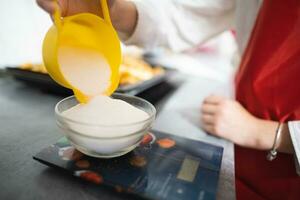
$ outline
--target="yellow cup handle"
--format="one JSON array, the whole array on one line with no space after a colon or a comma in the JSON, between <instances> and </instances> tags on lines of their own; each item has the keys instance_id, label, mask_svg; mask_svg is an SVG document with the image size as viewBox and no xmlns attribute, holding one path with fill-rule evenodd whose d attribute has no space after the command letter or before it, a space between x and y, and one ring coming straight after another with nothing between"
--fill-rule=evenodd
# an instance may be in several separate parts
<instances>
[{"instance_id":1,"label":"yellow cup handle","mask_svg":"<svg viewBox=\"0 0 300 200\"><path fill-rule=\"evenodd\" d=\"M62 26L61 13L60 9L59 8L58 2L57 0L53 0L55 3L55 10L52 16L52 17L54 21L55 26L57 27L58 31L60 30Z\"/></svg>"},{"instance_id":2,"label":"yellow cup handle","mask_svg":"<svg viewBox=\"0 0 300 200\"><path fill-rule=\"evenodd\" d=\"M101 0L100 2L101 4L103 16L105 22L112 26L112 23L110 17L108 6L107 0Z\"/></svg>"}]
</instances>

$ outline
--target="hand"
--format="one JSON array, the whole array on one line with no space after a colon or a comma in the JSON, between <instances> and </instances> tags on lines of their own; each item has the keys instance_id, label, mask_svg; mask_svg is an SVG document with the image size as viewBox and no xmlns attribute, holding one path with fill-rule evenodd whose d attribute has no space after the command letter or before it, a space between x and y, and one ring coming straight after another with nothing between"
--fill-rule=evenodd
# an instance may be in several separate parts
<instances>
[{"instance_id":1,"label":"hand","mask_svg":"<svg viewBox=\"0 0 300 200\"><path fill-rule=\"evenodd\" d=\"M113 25L117 30L126 34L131 35L135 27L137 19L137 13L135 5L131 2L122 0L107 0L110 13L111 20ZM76 14L85 12L92 13L101 17L102 17L102 12L100 0L57 0L61 13L62 17L70 16ZM50 14L53 14L55 10L55 4L54 0L36 0L38 5Z\"/></svg>"},{"instance_id":2,"label":"hand","mask_svg":"<svg viewBox=\"0 0 300 200\"><path fill-rule=\"evenodd\" d=\"M270 134L263 136L265 137L270 136L263 141L267 141L267 143L261 144L261 134L263 130L263 125L261 121L257 118L250 114L239 102L222 97L213 95L211 95L205 99L201 108L202 113L201 118L204 130L209 133L216 136L230 140L234 143L242 146L255 148L262 149L266 149L271 148L274 137L276 126L271 128Z\"/></svg>"},{"instance_id":3,"label":"hand","mask_svg":"<svg viewBox=\"0 0 300 200\"><path fill-rule=\"evenodd\" d=\"M87 12L102 16L100 1L101 0L57 0L61 13L62 16L64 17L80 13ZM55 9L55 1L53 0L36 0L38 5L50 14L53 14ZM108 1L109 5L109 8L112 8L115 1L116 0L110 0Z\"/></svg>"},{"instance_id":4,"label":"hand","mask_svg":"<svg viewBox=\"0 0 300 200\"><path fill-rule=\"evenodd\" d=\"M238 145L251 148L263 150L270 150L274 142L278 122L267 120L257 118L249 113L239 102L222 97L213 95L211 95L205 99L201 108L202 113L201 118L204 130L213 135L223 138L227 139ZM288 153L293 153L294 151L289 131L287 124L284 124L282 131L281 136L277 142L278 147L278 151Z\"/></svg>"}]
</instances>

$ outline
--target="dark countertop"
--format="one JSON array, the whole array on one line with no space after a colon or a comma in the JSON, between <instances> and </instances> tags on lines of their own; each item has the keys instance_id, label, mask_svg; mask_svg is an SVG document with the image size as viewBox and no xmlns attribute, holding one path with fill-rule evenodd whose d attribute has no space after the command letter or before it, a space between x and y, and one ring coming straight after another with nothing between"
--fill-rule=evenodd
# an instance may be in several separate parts
<instances>
[{"instance_id":1,"label":"dark countertop","mask_svg":"<svg viewBox=\"0 0 300 200\"><path fill-rule=\"evenodd\" d=\"M32 156L44 148L55 142L62 137L56 126L54 118L54 105L64 97L62 96L53 95L39 89L34 88L8 77L0 76L0 128L0 159L0 199L10 200L11 199L40 199L65 199L130 199L135 198L131 196L119 195L109 189L102 187L98 187L95 193L95 185L83 181L69 175L48 167L32 159ZM159 110L158 98L163 96L172 89L171 85L156 88L157 95L152 95L146 92L139 95L154 103Z\"/></svg>"},{"instance_id":2,"label":"dark countertop","mask_svg":"<svg viewBox=\"0 0 300 200\"><path fill-rule=\"evenodd\" d=\"M56 199L54 200L62 199L66 200L70 199L135 199L135 197L128 195L120 195L105 187L100 187L83 181L55 169L50 168L32 159L32 156L44 148L55 142L62 137L56 126L54 116L54 106L63 96L54 95L42 90L34 88L8 77L0 75L0 159L0 199L10 200L11 199ZM153 103L157 108L159 116L169 99L178 93L174 89L179 87L184 82L185 76L179 76L169 81L169 83L152 89L139 95ZM164 130L164 123L157 122L162 130Z\"/></svg>"}]
</instances>

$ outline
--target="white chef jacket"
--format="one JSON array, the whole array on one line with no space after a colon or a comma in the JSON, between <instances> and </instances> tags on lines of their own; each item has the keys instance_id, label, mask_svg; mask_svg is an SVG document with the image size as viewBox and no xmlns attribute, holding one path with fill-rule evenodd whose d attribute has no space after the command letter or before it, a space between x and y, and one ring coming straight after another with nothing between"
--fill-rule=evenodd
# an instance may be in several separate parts
<instances>
[{"instance_id":1,"label":"white chef jacket","mask_svg":"<svg viewBox=\"0 0 300 200\"><path fill-rule=\"evenodd\" d=\"M213 37L229 29L234 28L237 34L238 56L241 56L248 42L262 0L253 0L249 1L241 0L156 0L133 0L137 8L138 16L136 27L132 35L124 40L125 44L133 44L147 48L151 48L159 46L163 46L175 51L181 51L187 49L204 42ZM300 121L289 121L288 125L292 141L295 151L296 168L299 169L300 157ZM299 170L296 171L300 174Z\"/></svg>"}]
</instances>

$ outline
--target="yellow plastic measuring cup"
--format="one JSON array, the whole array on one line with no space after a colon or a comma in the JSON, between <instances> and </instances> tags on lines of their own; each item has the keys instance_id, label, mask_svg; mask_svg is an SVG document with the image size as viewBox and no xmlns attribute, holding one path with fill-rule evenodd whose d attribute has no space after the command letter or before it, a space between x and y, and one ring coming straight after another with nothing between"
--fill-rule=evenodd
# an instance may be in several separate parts
<instances>
[{"instance_id":1,"label":"yellow plastic measuring cup","mask_svg":"<svg viewBox=\"0 0 300 200\"><path fill-rule=\"evenodd\" d=\"M54 24L48 31L44 39L43 46L43 60L49 74L56 82L65 87L73 90L76 97L80 102L84 103L88 101L89 97L84 94L67 80L66 76L62 72L58 60L58 50L60 46L64 45L91 50L100 54L106 61L110 67L111 70L110 83L109 87L103 92L106 96L112 94L118 86L119 82L119 68L121 61L121 53L120 42L116 32L113 27L110 19L108 7L106 0L101 0L101 4L103 15L103 19L96 15L88 13L83 13L61 18L57 3L57 8L53 16L54 20Z\"/></svg>"}]
</instances>

